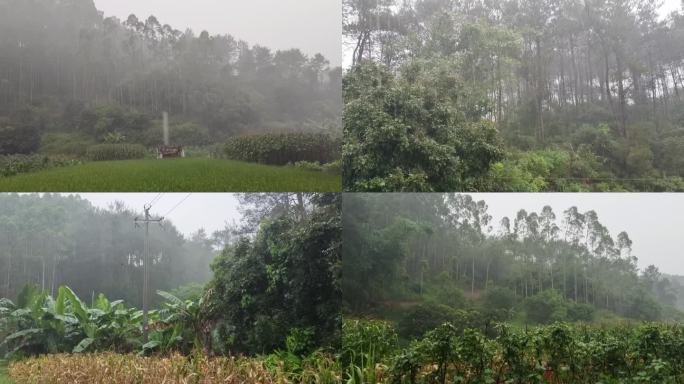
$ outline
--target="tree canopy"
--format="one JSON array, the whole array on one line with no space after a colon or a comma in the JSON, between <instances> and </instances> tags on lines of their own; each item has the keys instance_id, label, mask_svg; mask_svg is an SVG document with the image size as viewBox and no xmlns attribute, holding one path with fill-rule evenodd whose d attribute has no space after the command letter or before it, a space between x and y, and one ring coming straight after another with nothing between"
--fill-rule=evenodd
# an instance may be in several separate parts
<instances>
[{"instance_id":1,"label":"tree canopy","mask_svg":"<svg viewBox=\"0 0 684 384\"><path fill-rule=\"evenodd\" d=\"M504 217L500 223L494 223L485 202L472 199L468 194L346 194L344 204L344 245L343 286L345 309L353 313L365 313L378 306L411 306L418 302L431 302L462 309L469 308L468 301L480 303L485 311L513 308L518 303L524 303L533 323L550 321L555 310L561 308L564 312L559 320L584 318L585 305L641 320L655 320L672 313L680 285L653 266L638 272L637 257L632 254L632 242L627 233L622 232L616 237L601 223L595 211L582 212L573 206L558 214L548 205L539 212L519 211L514 218Z\"/></svg>"},{"instance_id":2,"label":"tree canopy","mask_svg":"<svg viewBox=\"0 0 684 384\"><path fill-rule=\"evenodd\" d=\"M680 146L684 134L682 108L684 49L684 15L679 10L661 19L656 2L645 0L582 1L578 0L482 1L421 0L408 2L392 1L344 0L345 37L353 63L343 81L345 145L346 189L360 191L470 191L683 190ZM463 137L470 127L477 133ZM472 143L472 148L464 151L463 143Z\"/></svg>"},{"instance_id":3,"label":"tree canopy","mask_svg":"<svg viewBox=\"0 0 684 384\"><path fill-rule=\"evenodd\" d=\"M105 16L96 9L92 0L63 1L51 0L6 0L0 7L0 136L13 134L13 146L3 139L0 154L33 152L39 148L41 134L45 145L57 138L44 134L71 134L71 140L104 141L109 134L121 135L124 141L153 145L161 143L161 113L166 110L171 116L171 140L183 145L206 145L228 137L252 132L277 131L322 131L339 135L341 69L331 67L327 59L319 54L309 57L297 49L274 51L259 45L251 45L230 35L210 35L207 31L178 30L152 15L144 20L132 14L125 20Z\"/></svg>"}]
</instances>

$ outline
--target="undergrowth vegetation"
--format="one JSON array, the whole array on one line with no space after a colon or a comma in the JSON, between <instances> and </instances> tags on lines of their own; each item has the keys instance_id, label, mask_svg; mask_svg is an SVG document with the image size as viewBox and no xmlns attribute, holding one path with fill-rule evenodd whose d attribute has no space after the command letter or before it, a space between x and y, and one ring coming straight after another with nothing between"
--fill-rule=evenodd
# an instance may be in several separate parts
<instances>
[{"instance_id":1,"label":"undergrowth vegetation","mask_svg":"<svg viewBox=\"0 0 684 384\"><path fill-rule=\"evenodd\" d=\"M23 173L33 172L58 167L80 164L81 162L65 156L50 156L36 154L32 155L10 155L0 156L0 176L8 177Z\"/></svg>"},{"instance_id":2,"label":"undergrowth vegetation","mask_svg":"<svg viewBox=\"0 0 684 384\"><path fill-rule=\"evenodd\" d=\"M400 345L392 327L379 321L346 320L344 324L342 362L347 383L532 383L576 384L603 383L681 383L684 378L684 357L681 353L684 343L684 327L680 325L649 323L637 326L628 325L606 328L588 325L559 323L522 330L506 325L499 325L488 334L479 329L465 328L459 324L443 323L405 345Z\"/></svg>"},{"instance_id":3,"label":"undergrowth vegetation","mask_svg":"<svg viewBox=\"0 0 684 384\"><path fill-rule=\"evenodd\" d=\"M147 151L144 146L136 144L99 144L88 148L86 156L89 160L96 161L123 160L140 159L144 158Z\"/></svg>"},{"instance_id":4,"label":"undergrowth vegetation","mask_svg":"<svg viewBox=\"0 0 684 384\"><path fill-rule=\"evenodd\" d=\"M235 137L228 140L225 145L223 153L224 157L228 159L274 165L282 165L304 161L309 162L327 163L335 161L338 157L340 144L339 140L333 138L328 134L299 132L301 133L277 133L259 134Z\"/></svg>"}]
</instances>

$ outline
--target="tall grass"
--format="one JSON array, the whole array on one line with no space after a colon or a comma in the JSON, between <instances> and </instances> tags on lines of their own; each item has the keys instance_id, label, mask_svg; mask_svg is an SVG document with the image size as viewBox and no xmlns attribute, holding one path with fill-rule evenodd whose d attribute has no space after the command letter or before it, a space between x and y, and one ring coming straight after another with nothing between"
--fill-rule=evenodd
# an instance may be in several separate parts
<instances>
[{"instance_id":1,"label":"tall grass","mask_svg":"<svg viewBox=\"0 0 684 384\"><path fill-rule=\"evenodd\" d=\"M179 383L273 384L279 383L328 384L341 384L339 374L335 374L336 366L331 358L322 355L313 362L307 362L303 367L302 372L295 375L281 369L268 370L262 358L232 357L211 358L200 354L189 356L175 355L168 357L143 357L136 355L122 355L106 353L86 355L51 355L25 360L11 364L9 370L10 377L18 384L40 383L45 384L113 384L144 383L148 384Z\"/></svg>"}]
</instances>

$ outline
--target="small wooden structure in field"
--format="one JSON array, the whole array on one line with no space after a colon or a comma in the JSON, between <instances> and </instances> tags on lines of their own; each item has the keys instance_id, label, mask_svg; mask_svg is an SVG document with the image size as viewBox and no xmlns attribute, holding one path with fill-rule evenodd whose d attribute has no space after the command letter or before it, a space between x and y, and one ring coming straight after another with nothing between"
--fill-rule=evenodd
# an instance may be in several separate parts
<instances>
[{"instance_id":1,"label":"small wooden structure in field","mask_svg":"<svg viewBox=\"0 0 684 384\"><path fill-rule=\"evenodd\" d=\"M160 145L158 148L158 159L171 158L181 158L185 157L185 153L182 146L174 146L169 144L169 136L168 113L163 111L163 131L164 145Z\"/></svg>"},{"instance_id":2,"label":"small wooden structure in field","mask_svg":"<svg viewBox=\"0 0 684 384\"><path fill-rule=\"evenodd\" d=\"M171 158L181 158L185 157L185 153L182 146L174 146L160 145L158 148L158 159Z\"/></svg>"}]
</instances>

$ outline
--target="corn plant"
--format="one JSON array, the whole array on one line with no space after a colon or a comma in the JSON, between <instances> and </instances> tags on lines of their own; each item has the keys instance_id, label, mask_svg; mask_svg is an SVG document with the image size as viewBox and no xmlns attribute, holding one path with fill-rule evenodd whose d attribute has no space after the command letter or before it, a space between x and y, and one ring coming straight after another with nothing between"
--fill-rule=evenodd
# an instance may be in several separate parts
<instances>
[{"instance_id":1,"label":"corn plant","mask_svg":"<svg viewBox=\"0 0 684 384\"><path fill-rule=\"evenodd\" d=\"M289 163L306 162L312 163L317 162L323 164L333 162L339 158L341 143L326 134L306 133L301 132L297 133L273 133L235 137L227 141L222 155L228 159L274 165L284 165Z\"/></svg>"},{"instance_id":2,"label":"corn plant","mask_svg":"<svg viewBox=\"0 0 684 384\"><path fill-rule=\"evenodd\" d=\"M97 161L122 160L137 159L141 159L145 157L146 149L144 146L136 144L122 144L102 144L89 147L85 156L90 160Z\"/></svg>"}]
</instances>

